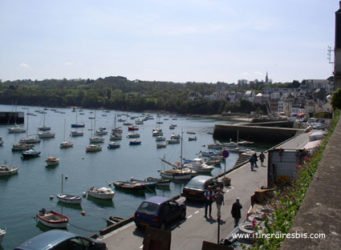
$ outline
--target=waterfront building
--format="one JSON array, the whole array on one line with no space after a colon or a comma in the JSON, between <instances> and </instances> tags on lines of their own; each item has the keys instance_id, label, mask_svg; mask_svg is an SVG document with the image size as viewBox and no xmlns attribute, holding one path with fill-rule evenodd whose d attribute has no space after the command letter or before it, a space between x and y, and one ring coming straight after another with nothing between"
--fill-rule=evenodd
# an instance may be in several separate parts
<instances>
[{"instance_id":1,"label":"waterfront building","mask_svg":"<svg viewBox=\"0 0 341 250\"><path fill-rule=\"evenodd\" d=\"M334 58L334 81L335 89L341 87L341 0L339 9L335 12L335 39Z\"/></svg>"}]
</instances>

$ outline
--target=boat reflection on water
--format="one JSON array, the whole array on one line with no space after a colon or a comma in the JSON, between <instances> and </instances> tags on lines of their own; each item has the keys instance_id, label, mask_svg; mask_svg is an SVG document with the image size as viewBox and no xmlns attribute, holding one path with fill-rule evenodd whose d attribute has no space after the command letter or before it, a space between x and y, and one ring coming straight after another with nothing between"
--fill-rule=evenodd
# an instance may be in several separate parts
<instances>
[{"instance_id":1,"label":"boat reflection on water","mask_svg":"<svg viewBox=\"0 0 341 250\"><path fill-rule=\"evenodd\" d=\"M81 204L63 203L65 202L58 201L57 203L57 207L58 206L62 208L69 208L78 210L82 210L82 208Z\"/></svg>"},{"instance_id":2,"label":"boat reflection on water","mask_svg":"<svg viewBox=\"0 0 341 250\"><path fill-rule=\"evenodd\" d=\"M92 202L101 207L115 207L113 200L111 199L106 200L102 199L98 199L91 196L87 195L87 200L91 201Z\"/></svg>"}]
</instances>

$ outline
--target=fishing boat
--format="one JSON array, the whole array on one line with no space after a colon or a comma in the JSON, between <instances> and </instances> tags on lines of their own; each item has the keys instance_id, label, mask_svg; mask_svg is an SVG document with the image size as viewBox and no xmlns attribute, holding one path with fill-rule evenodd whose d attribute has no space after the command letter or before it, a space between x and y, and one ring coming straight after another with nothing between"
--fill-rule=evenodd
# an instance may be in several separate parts
<instances>
[{"instance_id":1,"label":"fishing boat","mask_svg":"<svg viewBox=\"0 0 341 250\"><path fill-rule=\"evenodd\" d=\"M67 225L69 221L69 218L66 216L53 210L47 211L43 207L36 216L37 221L46 226L52 228L67 228Z\"/></svg>"},{"instance_id":2,"label":"fishing boat","mask_svg":"<svg viewBox=\"0 0 341 250\"><path fill-rule=\"evenodd\" d=\"M45 163L46 161L46 165L47 167L52 166L56 166L58 165L60 161L59 158L58 158L54 156L50 156L46 159Z\"/></svg>"},{"instance_id":3,"label":"fishing boat","mask_svg":"<svg viewBox=\"0 0 341 250\"><path fill-rule=\"evenodd\" d=\"M32 149L27 150L23 152L22 153L22 159L29 159L39 157L41 152L40 151L36 151L36 150L32 148Z\"/></svg>"},{"instance_id":4,"label":"fishing boat","mask_svg":"<svg viewBox=\"0 0 341 250\"><path fill-rule=\"evenodd\" d=\"M105 187L95 188L97 187L91 187L87 192L88 196L99 199L107 200L111 200L114 197L115 193L111 188Z\"/></svg>"},{"instance_id":5,"label":"fishing boat","mask_svg":"<svg viewBox=\"0 0 341 250\"><path fill-rule=\"evenodd\" d=\"M13 175L18 173L18 168L16 167L11 167L7 165L1 165L0 168L0 177L4 176L8 176Z\"/></svg>"},{"instance_id":6,"label":"fishing boat","mask_svg":"<svg viewBox=\"0 0 341 250\"><path fill-rule=\"evenodd\" d=\"M145 179L145 180L138 179L134 178L131 178L130 181L133 182L141 184L145 186L145 188L154 189L156 186L156 181L149 181Z\"/></svg>"},{"instance_id":7,"label":"fishing boat","mask_svg":"<svg viewBox=\"0 0 341 250\"><path fill-rule=\"evenodd\" d=\"M120 148L120 144L117 143L113 141L109 142L109 143L107 147L109 149L115 149Z\"/></svg>"},{"instance_id":8,"label":"fishing boat","mask_svg":"<svg viewBox=\"0 0 341 250\"><path fill-rule=\"evenodd\" d=\"M86 147L86 152L89 153L98 152L102 150L102 147L98 144L91 144Z\"/></svg>"},{"instance_id":9,"label":"fishing boat","mask_svg":"<svg viewBox=\"0 0 341 250\"><path fill-rule=\"evenodd\" d=\"M211 173L214 168L213 166L206 164L204 160L201 158L195 158L192 160L188 160L186 161L188 162L184 163L184 167L186 167L190 168L194 170L199 174L211 174Z\"/></svg>"},{"instance_id":10,"label":"fishing boat","mask_svg":"<svg viewBox=\"0 0 341 250\"><path fill-rule=\"evenodd\" d=\"M156 187L169 187L171 181L170 179L160 178L151 177L147 177L145 180L149 182L154 182L156 183Z\"/></svg>"},{"instance_id":11,"label":"fishing boat","mask_svg":"<svg viewBox=\"0 0 341 250\"><path fill-rule=\"evenodd\" d=\"M120 189L130 191L142 191L146 189L146 186L141 183L133 181L117 181L113 182L113 186L114 185L116 189Z\"/></svg>"},{"instance_id":12,"label":"fishing boat","mask_svg":"<svg viewBox=\"0 0 341 250\"><path fill-rule=\"evenodd\" d=\"M2 242L2 241L6 234L6 230L0 228L0 246Z\"/></svg>"},{"instance_id":13,"label":"fishing boat","mask_svg":"<svg viewBox=\"0 0 341 250\"><path fill-rule=\"evenodd\" d=\"M67 177L65 177L64 176L62 173L61 178L61 193L57 194L56 196L59 202L65 203L68 204L80 205L82 200L81 196L69 194L65 194L63 189L64 187L64 178L67 180Z\"/></svg>"}]
</instances>

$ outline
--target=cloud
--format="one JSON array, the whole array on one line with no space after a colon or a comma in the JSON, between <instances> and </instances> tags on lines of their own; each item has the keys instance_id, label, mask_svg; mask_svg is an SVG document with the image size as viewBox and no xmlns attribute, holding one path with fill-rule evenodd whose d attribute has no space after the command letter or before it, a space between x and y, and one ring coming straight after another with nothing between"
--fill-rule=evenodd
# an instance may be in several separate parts
<instances>
[{"instance_id":1,"label":"cloud","mask_svg":"<svg viewBox=\"0 0 341 250\"><path fill-rule=\"evenodd\" d=\"M30 69L31 68L30 65L29 65L26 63L21 63L18 65L22 68L26 69Z\"/></svg>"}]
</instances>

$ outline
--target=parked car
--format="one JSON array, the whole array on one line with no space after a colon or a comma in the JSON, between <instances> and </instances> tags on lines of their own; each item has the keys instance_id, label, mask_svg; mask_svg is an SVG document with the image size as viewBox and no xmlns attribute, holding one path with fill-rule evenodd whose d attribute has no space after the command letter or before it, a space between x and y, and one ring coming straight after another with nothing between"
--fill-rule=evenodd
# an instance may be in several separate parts
<instances>
[{"instance_id":1,"label":"parked car","mask_svg":"<svg viewBox=\"0 0 341 250\"><path fill-rule=\"evenodd\" d=\"M46 232L40 234L26 241L19 246L13 250L61 250L76 249L99 250L107 250L106 243L102 242L89 238L77 235L73 233L63 230L59 230L50 230Z\"/></svg>"},{"instance_id":2,"label":"parked car","mask_svg":"<svg viewBox=\"0 0 341 250\"><path fill-rule=\"evenodd\" d=\"M187 200L201 201L205 201L204 191L208 186L212 186L213 190L214 189L218 186L222 188L223 187L222 183L217 181L216 179L211 176L203 175L198 175L190 180L185 186L183 190L182 196L186 197Z\"/></svg>"},{"instance_id":3,"label":"parked car","mask_svg":"<svg viewBox=\"0 0 341 250\"><path fill-rule=\"evenodd\" d=\"M170 198L158 196L154 196L143 201L137 209L134 215L134 221L137 227L142 229L148 226L165 229L177 220L186 218L186 211L185 198L178 196L174 198Z\"/></svg>"}]
</instances>

